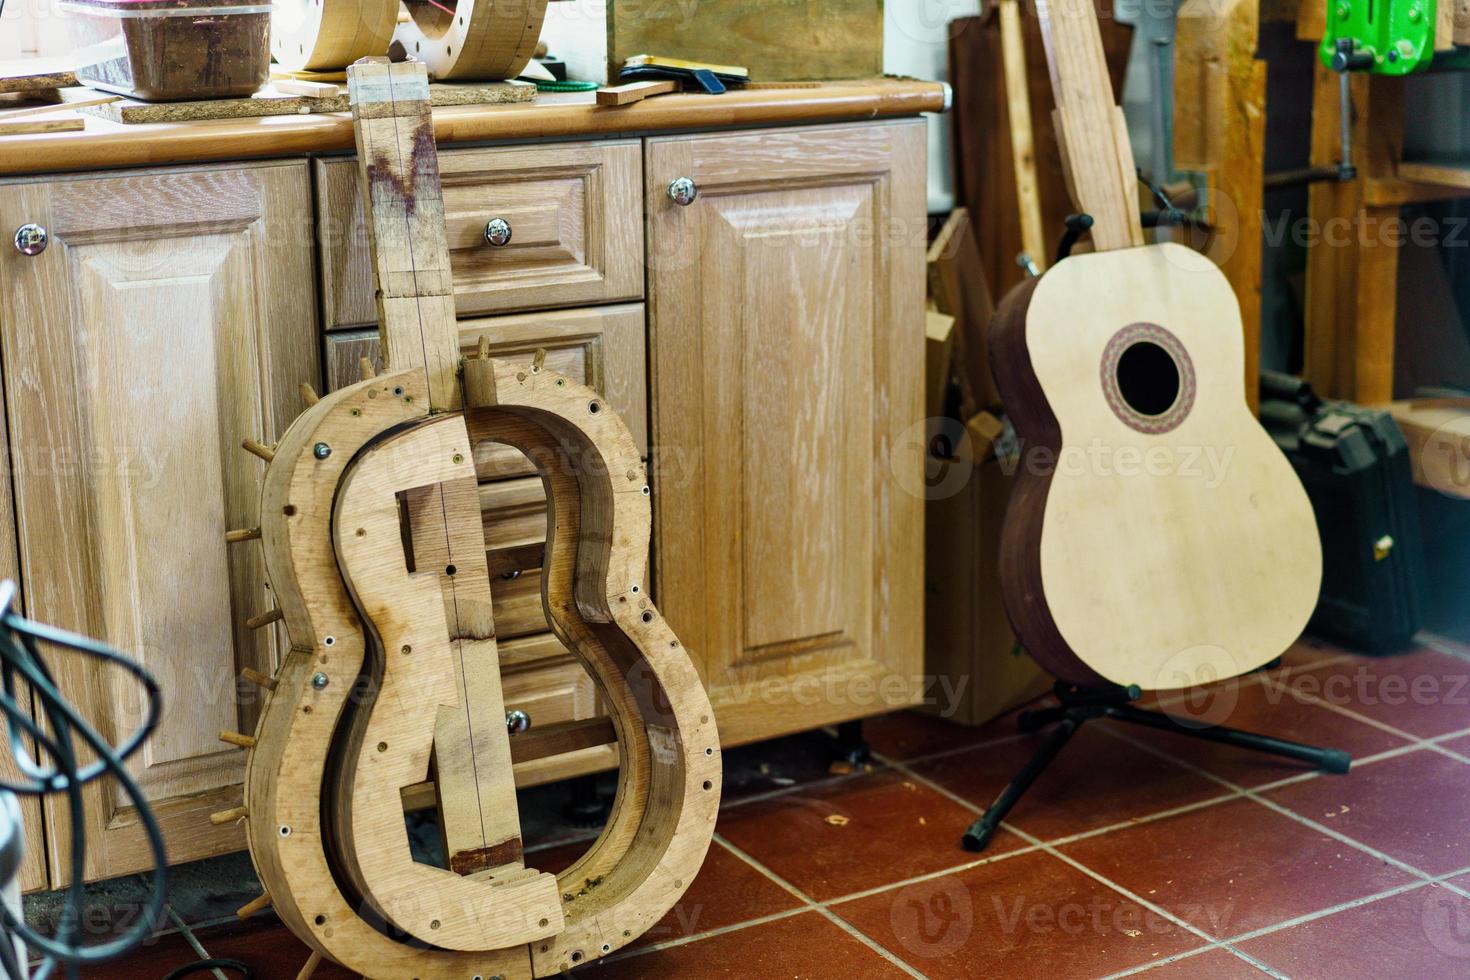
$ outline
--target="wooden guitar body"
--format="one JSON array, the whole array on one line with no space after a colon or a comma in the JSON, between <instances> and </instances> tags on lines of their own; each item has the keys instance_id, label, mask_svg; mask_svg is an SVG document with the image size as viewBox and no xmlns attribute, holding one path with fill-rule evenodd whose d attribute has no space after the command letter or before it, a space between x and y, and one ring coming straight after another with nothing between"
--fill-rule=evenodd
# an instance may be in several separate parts
<instances>
[{"instance_id":1,"label":"wooden guitar body","mask_svg":"<svg viewBox=\"0 0 1470 980\"><path fill-rule=\"evenodd\" d=\"M710 844L719 800L722 761L711 707L691 660L644 591L651 524L650 488L637 446L627 428L595 391L542 368L544 353L528 364L457 353L439 187L423 65L357 64L349 71L374 236L375 273L389 363L405 365L313 401L272 450L254 447L267 461L259 529L236 539L260 539L279 611L263 621L283 620L292 646L274 679L254 737L229 736L249 749L244 808L216 816L246 819L251 857L277 915L319 955L372 978L532 978L558 974L626 946L659 920L689 887ZM552 630L588 671L612 722L567 722L510 735L502 696L475 459L476 449L491 441L516 446L537 465L550 501L542 598ZM620 783L610 819L586 855L557 876L527 866L517 813L512 764L615 740L619 749ZM445 867L415 861L405 821L405 798L431 780L445 845Z\"/></svg>"},{"instance_id":2,"label":"wooden guitar body","mask_svg":"<svg viewBox=\"0 0 1470 980\"><path fill-rule=\"evenodd\" d=\"M1087 685L1104 681L1156 690L1181 687L1247 672L1279 656L1299 635L1316 603L1321 577L1320 546L1311 505L1293 469L1252 415L1242 391L1243 341L1238 304L1225 277L1208 259L1179 244L1158 244L1073 256L1008 294L997 312L989 340L996 381L1022 443L1018 478L1002 534L1001 561L1006 609L1027 651L1062 681Z\"/></svg>"}]
</instances>

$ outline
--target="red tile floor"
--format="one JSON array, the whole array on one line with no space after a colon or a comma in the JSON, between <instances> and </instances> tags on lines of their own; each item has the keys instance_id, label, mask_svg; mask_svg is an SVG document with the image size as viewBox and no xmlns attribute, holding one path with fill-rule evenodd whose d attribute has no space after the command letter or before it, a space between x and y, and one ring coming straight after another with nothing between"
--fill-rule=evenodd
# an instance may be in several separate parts
<instances>
[{"instance_id":1,"label":"red tile floor","mask_svg":"<svg viewBox=\"0 0 1470 980\"><path fill-rule=\"evenodd\" d=\"M1210 689L1201 696L1150 699L1176 714L1349 750L1355 763L1347 776L1320 775L1283 760L1105 720L1087 724L1014 811L983 857L960 849L959 836L1033 750L1038 737L1018 735L1009 717L975 730L909 712L871 720L864 729L877 757L873 770L834 777L813 762L776 759L788 777L730 785L705 869L678 906L633 948L582 971L594 976L641 978L1104 977L1140 974L1153 978L1470 978L1470 650L1437 641L1408 655L1373 661L1302 643L1276 669ZM199 930L196 941L212 955L244 958L265 979L294 977L306 952L277 922ZM184 936L172 935L104 972L110 978L155 977L197 954ZM541 850L541 867L560 866L578 849L566 843ZM780 742L739 753L784 752ZM321 980L348 975L324 967Z\"/></svg>"}]
</instances>

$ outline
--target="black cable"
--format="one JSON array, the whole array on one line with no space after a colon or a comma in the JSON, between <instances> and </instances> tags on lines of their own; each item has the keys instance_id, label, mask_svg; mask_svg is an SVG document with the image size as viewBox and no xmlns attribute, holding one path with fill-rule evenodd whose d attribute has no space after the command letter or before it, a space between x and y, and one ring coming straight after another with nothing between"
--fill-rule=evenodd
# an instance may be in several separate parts
<instances>
[{"instance_id":1,"label":"black cable","mask_svg":"<svg viewBox=\"0 0 1470 980\"><path fill-rule=\"evenodd\" d=\"M240 974L243 980L253 980L253 973L247 964L241 961L232 959L205 959L176 968L164 976L161 980L176 980L197 973L215 969L232 971Z\"/></svg>"},{"instance_id":2,"label":"black cable","mask_svg":"<svg viewBox=\"0 0 1470 980\"><path fill-rule=\"evenodd\" d=\"M141 942L161 920L167 884L166 856L160 828L144 794L124 764L156 729L161 713L161 694L156 680L141 665L93 639L24 619L11 608L16 593L13 581L0 582L0 673L3 677L0 711L5 717L10 746L23 778L0 781L0 788L25 797L65 793L71 826L70 878L55 935L46 937L30 927L8 907L0 904L1 945L14 935L43 956L32 980L46 980L60 963L70 977L78 976L80 968L112 959ZM107 774L114 778L134 807L149 844L155 867L149 901L137 923L111 941L88 945L81 941L87 847L82 790L88 783ZM116 747L101 737L62 696L40 652L39 643L64 648L122 668L140 684L147 696L143 722ZM17 697L17 679L25 682L45 725L30 717ZM79 764L75 739L77 735L98 760L85 766ZM32 758L25 739L34 739L39 755L52 763L49 768Z\"/></svg>"}]
</instances>

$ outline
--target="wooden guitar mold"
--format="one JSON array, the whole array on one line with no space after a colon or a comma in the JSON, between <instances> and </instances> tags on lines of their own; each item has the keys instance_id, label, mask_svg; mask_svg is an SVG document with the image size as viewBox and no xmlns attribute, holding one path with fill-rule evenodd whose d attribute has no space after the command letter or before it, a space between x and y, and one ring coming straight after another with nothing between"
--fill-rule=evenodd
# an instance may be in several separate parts
<instances>
[{"instance_id":1,"label":"wooden guitar mold","mask_svg":"<svg viewBox=\"0 0 1470 980\"><path fill-rule=\"evenodd\" d=\"M672 907L697 874L712 836L721 772L717 730L700 679L677 638L642 591L651 523L649 488L637 447L625 426L594 391L542 368L543 353L527 365L489 358L484 351L459 361L424 66L375 62L352 66L349 79L368 194L387 372L313 401L273 449L253 446L267 461L259 531L233 532L231 540L260 539L280 612L256 619L284 622L292 647L274 678L259 678L270 693L254 738L225 734L249 750L244 808L216 816L245 819L253 862L277 914L314 952L368 976L386 978L543 977L608 954L638 937ZM549 502L543 601L555 635L583 662L609 711L620 752L620 782L610 821L578 863L555 877L524 865L511 763L606 741L604 726L575 723L507 734L473 457L477 444L508 442L538 462ZM401 792L433 774L436 784L449 868L416 863L409 850Z\"/></svg>"},{"instance_id":2,"label":"wooden guitar mold","mask_svg":"<svg viewBox=\"0 0 1470 980\"><path fill-rule=\"evenodd\" d=\"M1070 257L1009 293L997 311L989 338L994 377L1023 444L1020 470L1001 536L1001 568L1006 609L1022 645L1050 672L1068 683L1139 685L1146 690L1181 687L1245 673L1279 656L1299 635L1316 604L1321 576L1320 544L1310 503L1293 469L1251 414L1240 381L1244 368L1243 324L1230 283L1208 259L1178 244L1143 245L1134 166L1121 111L1114 105L1091 0L1057 0L1039 7L1057 104L1056 119L1075 206L1093 216L1093 253Z\"/></svg>"}]
</instances>

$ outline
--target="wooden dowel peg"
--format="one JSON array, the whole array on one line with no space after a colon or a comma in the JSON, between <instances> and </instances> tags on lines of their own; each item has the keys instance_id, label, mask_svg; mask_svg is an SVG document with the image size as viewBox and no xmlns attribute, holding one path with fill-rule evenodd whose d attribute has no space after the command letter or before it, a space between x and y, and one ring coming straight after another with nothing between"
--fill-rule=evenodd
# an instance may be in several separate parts
<instances>
[{"instance_id":1,"label":"wooden dowel peg","mask_svg":"<svg viewBox=\"0 0 1470 980\"><path fill-rule=\"evenodd\" d=\"M308 959L297 976L296 980L309 980L314 974L321 961L322 957L320 953L316 951L312 951Z\"/></svg>"},{"instance_id":2,"label":"wooden dowel peg","mask_svg":"<svg viewBox=\"0 0 1470 980\"><path fill-rule=\"evenodd\" d=\"M360 380L368 380L376 377L376 371L373 361L369 358L365 357L361 357L359 361Z\"/></svg>"},{"instance_id":3,"label":"wooden dowel peg","mask_svg":"<svg viewBox=\"0 0 1470 980\"><path fill-rule=\"evenodd\" d=\"M490 357L490 341L488 336L482 334L479 338L477 347L478 357L484 359Z\"/></svg>"},{"instance_id":4,"label":"wooden dowel peg","mask_svg":"<svg viewBox=\"0 0 1470 980\"><path fill-rule=\"evenodd\" d=\"M253 749L256 744L256 739L251 736L246 735L236 732L225 730L220 730L218 737L220 741L242 748L249 749Z\"/></svg>"},{"instance_id":5,"label":"wooden dowel peg","mask_svg":"<svg viewBox=\"0 0 1470 980\"><path fill-rule=\"evenodd\" d=\"M274 457L274 450L255 440L249 439L244 439L241 444L242 448L268 463L272 461Z\"/></svg>"},{"instance_id":6,"label":"wooden dowel peg","mask_svg":"<svg viewBox=\"0 0 1470 980\"><path fill-rule=\"evenodd\" d=\"M534 354L532 366L533 373L539 373L543 367L547 357L547 351L543 348L538 348Z\"/></svg>"},{"instance_id":7,"label":"wooden dowel peg","mask_svg":"<svg viewBox=\"0 0 1470 980\"><path fill-rule=\"evenodd\" d=\"M217 826L233 823L248 816L248 808L242 805L234 808L213 813L210 817L211 823Z\"/></svg>"},{"instance_id":8,"label":"wooden dowel peg","mask_svg":"<svg viewBox=\"0 0 1470 980\"><path fill-rule=\"evenodd\" d=\"M314 405L320 400L320 396L310 384L304 382L299 385L299 391L302 398L308 407Z\"/></svg>"},{"instance_id":9,"label":"wooden dowel peg","mask_svg":"<svg viewBox=\"0 0 1470 980\"><path fill-rule=\"evenodd\" d=\"M284 618L284 613L278 608L276 608L251 618L246 621L245 626L252 630L261 628L281 620Z\"/></svg>"},{"instance_id":10,"label":"wooden dowel peg","mask_svg":"<svg viewBox=\"0 0 1470 980\"><path fill-rule=\"evenodd\" d=\"M238 543L260 539L262 535L261 529L257 527L247 529L231 530L226 532L225 541L230 544Z\"/></svg>"},{"instance_id":11,"label":"wooden dowel peg","mask_svg":"<svg viewBox=\"0 0 1470 980\"><path fill-rule=\"evenodd\" d=\"M238 909L236 915L242 919L246 919L263 910L271 905L271 900L268 892L263 892L260 896Z\"/></svg>"},{"instance_id":12,"label":"wooden dowel peg","mask_svg":"<svg viewBox=\"0 0 1470 980\"><path fill-rule=\"evenodd\" d=\"M241 674L242 678L252 683L269 691L275 691L279 683L275 679L252 668L245 668Z\"/></svg>"}]
</instances>

